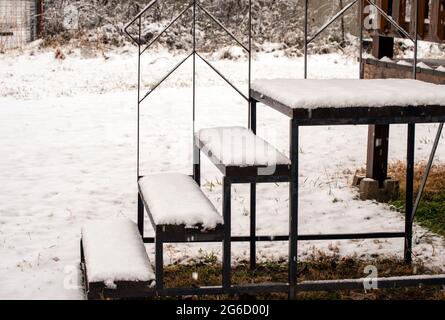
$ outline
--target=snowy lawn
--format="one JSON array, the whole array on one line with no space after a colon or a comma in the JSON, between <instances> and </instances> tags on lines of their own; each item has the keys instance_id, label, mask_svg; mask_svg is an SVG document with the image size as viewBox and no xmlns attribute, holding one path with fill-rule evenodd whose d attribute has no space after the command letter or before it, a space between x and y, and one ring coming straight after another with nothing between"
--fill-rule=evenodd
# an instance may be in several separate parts
<instances>
[{"instance_id":1,"label":"snowy lawn","mask_svg":"<svg viewBox=\"0 0 445 320\"><path fill-rule=\"evenodd\" d=\"M136 57L134 49L89 59L82 58L80 52L75 51L62 61L55 60L53 52L0 55L0 298L43 299L82 299L83 295L79 282L79 243L81 227L88 220L125 216L136 220ZM365 165L367 126L335 127L305 127L301 130L300 233L403 231L403 217L385 205L356 200L357 192L349 187L354 170ZM190 63L184 65L174 77L145 101L142 112L142 173L164 171L191 172L192 146L191 78ZM247 125L247 104L229 87L200 62L199 67L197 104L197 128L230 125ZM286 235L288 226L288 185L260 185L258 195L258 234ZM338 250L342 254L372 255L377 254L403 254L403 239L388 240L301 242L299 252L302 258L314 247L328 252ZM358 65L353 57L332 54L310 57L310 78L357 78ZM302 77L303 60L260 54L254 63L254 78L285 78ZM258 114L259 135L288 155L288 129L289 119L261 105ZM414 255L431 266L445 268L445 250L443 239L430 234L420 227L415 227ZM247 186L235 186L233 193L233 235L247 235L249 228L249 195ZM146 58L143 82L148 85L182 58L160 52ZM164 262L185 261L204 252L222 252L218 244L168 246ZM219 211L221 207L221 175L203 156L203 189ZM406 126L391 126L390 161L404 160L406 151ZM437 125L418 125L416 161L425 160L428 156ZM212 61L242 88L246 87L246 61ZM276 259L287 255L287 243L260 243L257 248L261 259ZM248 244L234 244L233 258L248 258ZM445 148L439 148L439 162L445 157ZM149 256L153 257L154 246L147 245ZM146 234L153 235L147 218Z\"/></svg>"}]
</instances>

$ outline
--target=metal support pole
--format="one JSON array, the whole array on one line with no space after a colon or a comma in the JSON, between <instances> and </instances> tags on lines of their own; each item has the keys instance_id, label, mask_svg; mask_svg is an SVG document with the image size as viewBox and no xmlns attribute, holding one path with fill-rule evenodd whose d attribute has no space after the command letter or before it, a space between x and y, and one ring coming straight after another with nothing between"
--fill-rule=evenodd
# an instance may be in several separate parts
<instances>
[{"instance_id":1,"label":"metal support pole","mask_svg":"<svg viewBox=\"0 0 445 320\"><path fill-rule=\"evenodd\" d=\"M156 289L158 292L158 294L162 292L164 288L164 275L163 254L163 244L162 235L161 237L162 230L157 230L156 232L155 247L155 271L156 285ZM161 228L160 226L159 229Z\"/></svg>"},{"instance_id":2,"label":"metal support pole","mask_svg":"<svg viewBox=\"0 0 445 320\"><path fill-rule=\"evenodd\" d=\"M256 134L257 130L257 101L251 98L250 101L250 118L249 125L250 131L251 129L254 134Z\"/></svg>"},{"instance_id":3,"label":"metal support pole","mask_svg":"<svg viewBox=\"0 0 445 320\"><path fill-rule=\"evenodd\" d=\"M138 28L139 32L138 33L138 92L137 97L138 95L137 106L137 183L140 177L140 98L141 76L141 24L141 18L140 16L138 23L139 23Z\"/></svg>"},{"instance_id":4,"label":"metal support pole","mask_svg":"<svg viewBox=\"0 0 445 320\"><path fill-rule=\"evenodd\" d=\"M408 125L407 159L406 188L405 221L405 234L404 257L406 263L409 264L412 262L412 246L413 212L413 208L414 168L415 146L415 123ZM419 5L418 0L415 0L415 14L414 29L415 33L414 38L414 55L413 78L417 80L417 66L418 44L418 17Z\"/></svg>"},{"instance_id":5,"label":"metal support pole","mask_svg":"<svg viewBox=\"0 0 445 320\"><path fill-rule=\"evenodd\" d=\"M193 177L196 183L200 186L201 186L201 166L200 168L201 162L201 155L199 147L196 144L196 142L194 142L193 153L193 162L194 160L193 167Z\"/></svg>"},{"instance_id":6,"label":"metal support pole","mask_svg":"<svg viewBox=\"0 0 445 320\"><path fill-rule=\"evenodd\" d=\"M223 179L223 209L224 229L223 252L223 278L222 276L223 287L227 293L231 288L231 184L225 176Z\"/></svg>"},{"instance_id":7,"label":"metal support pole","mask_svg":"<svg viewBox=\"0 0 445 320\"><path fill-rule=\"evenodd\" d=\"M304 11L305 11L304 15L304 79L307 79L308 65L307 67L308 57L308 0L305 0L305 4Z\"/></svg>"},{"instance_id":8,"label":"metal support pole","mask_svg":"<svg viewBox=\"0 0 445 320\"><path fill-rule=\"evenodd\" d=\"M193 55L192 70L193 74L192 79L192 92L193 97L192 99L193 109L192 122L193 120L192 128L193 158L193 173L194 179L200 187L200 149L196 145L195 141L196 125L196 1L194 1L193 6L193 25L192 29L193 39Z\"/></svg>"},{"instance_id":9,"label":"metal support pole","mask_svg":"<svg viewBox=\"0 0 445 320\"><path fill-rule=\"evenodd\" d=\"M249 100L248 104L249 116L248 114L249 120L249 126L250 128L251 116L252 118L251 111L251 105L250 100L251 100L250 96L251 84L252 62L252 0L249 0L249 6L248 29L248 94Z\"/></svg>"},{"instance_id":10,"label":"metal support pole","mask_svg":"<svg viewBox=\"0 0 445 320\"><path fill-rule=\"evenodd\" d=\"M407 151L407 160L406 183L406 190L405 213L405 235L404 256L405 262L409 264L412 262L412 220L411 220L413 209L413 195L414 173L415 142L415 124L408 124Z\"/></svg>"},{"instance_id":11,"label":"metal support pole","mask_svg":"<svg viewBox=\"0 0 445 320\"><path fill-rule=\"evenodd\" d=\"M363 22L364 0L359 0L359 12L358 17L360 21L359 22L359 34L360 32L359 39L359 78L362 79L364 78L363 61Z\"/></svg>"},{"instance_id":12,"label":"metal support pole","mask_svg":"<svg viewBox=\"0 0 445 320\"><path fill-rule=\"evenodd\" d=\"M419 1L417 0L415 0L415 4L414 2L415 7L414 32L415 30L414 41L414 57L413 74L413 78L416 79L417 79L417 70L418 50L418 23L419 5Z\"/></svg>"},{"instance_id":13,"label":"metal support pole","mask_svg":"<svg viewBox=\"0 0 445 320\"><path fill-rule=\"evenodd\" d=\"M256 268L256 184L251 182L250 187L250 267L252 270Z\"/></svg>"},{"instance_id":14,"label":"metal support pole","mask_svg":"<svg viewBox=\"0 0 445 320\"><path fill-rule=\"evenodd\" d=\"M138 77L137 110L137 140L136 144L137 152L137 175L136 184L137 186L140 178L140 95L141 73L141 18L139 18L138 35ZM138 230L143 238L144 222L144 204L138 191L137 214L137 220Z\"/></svg>"},{"instance_id":15,"label":"metal support pole","mask_svg":"<svg viewBox=\"0 0 445 320\"><path fill-rule=\"evenodd\" d=\"M143 201L139 193L138 192L138 196L137 211L138 209L137 221L138 229L141 236L144 237L144 206Z\"/></svg>"},{"instance_id":16,"label":"metal support pole","mask_svg":"<svg viewBox=\"0 0 445 320\"><path fill-rule=\"evenodd\" d=\"M256 266L256 183L251 183L250 186L250 246L250 268L255 270ZM250 121L249 125L251 130L256 134L257 125L256 121L257 115L257 102L251 98L250 109Z\"/></svg>"},{"instance_id":17,"label":"metal support pole","mask_svg":"<svg viewBox=\"0 0 445 320\"><path fill-rule=\"evenodd\" d=\"M290 122L290 144L291 176L289 188L289 232L289 279L288 279L290 286L289 299L294 299L296 294L297 276L297 264L298 260L297 256L298 226L298 182L299 160L299 127L295 122L293 118Z\"/></svg>"}]
</instances>

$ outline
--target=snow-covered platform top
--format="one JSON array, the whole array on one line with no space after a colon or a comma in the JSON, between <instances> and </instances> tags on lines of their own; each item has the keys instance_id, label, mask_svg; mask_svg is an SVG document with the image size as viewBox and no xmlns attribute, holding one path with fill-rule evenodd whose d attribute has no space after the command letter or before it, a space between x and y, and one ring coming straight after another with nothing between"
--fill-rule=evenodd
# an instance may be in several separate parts
<instances>
[{"instance_id":1,"label":"snow-covered platform top","mask_svg":"<svg viewBox=\"0 0 445 320\"><path fill-rule=\"evenodd\" d=\"M219 214L209 199L205 196L200 188L192 178L184 174L176 173L159 173L144 177L139 180L140 189L144 199L148 206L152 217L156 225L184 225L188 228L193 228L199 225L203 230L211 230L223 224L223 218Z\"/></svg>"},{"instance_id":2,"label":"snow-covered platform top","mask_svg":"<svg viewBox=\"0 0 445 320\"><path fill-rule=\"evenodd\" d=\"M96 282L103 283L110 288L114 288L118 282L148 282L155 279L154 272L149 261L145 247L135 223L125 218L117 218L103 221L95 221L87 223L82 229L82 240L88 279L91 284Z\"/></svg>"},{"instance_id":3,"label":"snow-covered platform top","mask_svg":"<svg viewBox=\"0 0 445 320\"><path fill-rule=\"evenodd\" d=\"M445 86L428 83L416 80L404 79L372 79L368 80L356 79L313 80L293 79L276 79L272 80L258 80L253 83L251 94L253 98L270 106L291 117L315 121L313 124L320 124L322 118L336 120L341 122L354 124L356 118L357 124L373 123L436 122L445 117Z\"/></svg>"},{"instance_id":4,"label":"snow-covered platform top","mask_svg":"<svg viewBox=\"0 0 445 320\"><path fill-rule=\"evenodd\" d=\"M282 153L266 141L254 134L251 130L241 127L216 127L218 128L201 129L196 136L197 142L201 150L222 170L224 174L229 175L228 168L238 168L240 171L243 168L253 168L256 170L259 168L274 168L279 166L283 166L287 169L290 164L290 160ZM256 171L251 174L257 174Z\"/></svg>"}]
</instances>

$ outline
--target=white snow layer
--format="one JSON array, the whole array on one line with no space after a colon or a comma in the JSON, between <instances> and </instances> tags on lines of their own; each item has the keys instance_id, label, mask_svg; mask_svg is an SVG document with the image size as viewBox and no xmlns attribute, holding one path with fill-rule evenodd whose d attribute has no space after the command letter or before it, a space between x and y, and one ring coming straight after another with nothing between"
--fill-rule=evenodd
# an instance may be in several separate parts
<instances>
[{"instance_id":1,"label":"white snow layer","mask_svg":"<svg viewBox=\"0 0 445 320\"><path fill-rule=\"evenodd\" d=\"M55 60L53 51L1 55L0 61L0 178L0 299L84 299L79 263L80 227L89 221L126 217L135 220L137 215L136 142L137 48L129 47L126 52L115 51L89 59L82 58L78 48L63 61ZM403 215L384 204L357 200L357 191L350 187L353 171L366 165L367 126L301 127L300 144L300 196L299 233L306 234L404 231ZM193 160L191 94L191 59L143 105L141 133L141 173L173 171L190 173ZM246 102L199 59L197 65L201 87L197 92L197 128L243 125L247 122ZM368 240L299 241L299 259L307 260L313 250L365 258L372 256L403 258L403 239L374 239ZM288 232L288 199L289 189L287 184L262 184L257 186L257 235L282 235ZM358 62L345 54L309 55L309 78L358 78L359 69ZM254 78L291 78L304 75L303 58L275 57L276 53L266 54L258 53L252 67ZM413 254L416 261L422 260L427 267L445 269L445 244L442 238L415 224ZM270 108L258 105L258 134L288 155L289 119ZM249 222L250 185L234 185L232 197L232 230L234 235L249 235ZM167 245L164 263L184 263L211 253L221 258L221 243ZM205 157L201 157L202 189L216 207L221 208L221 172ZM150 87L154 75L160 76L182 57L165 52L146 55L145 69L149 68L147 77L143 77L144 87ZM416 161L427 161L438 124L416 125ZM392 125L390 132L390 162L406 159L406 125ZM245 61L213 60L214 64L240 86L247 87ZM259 261L287 259L288 242L262 242L257 244ZM249 243L233 243L232 258L236 261L249 259ZM435 163L444 164L445 148L438 148ZM145 235L150 238L155 233L146 219ZM149 258L154 257L154 245L146 244Z\"/></svg>"},{"instance_id":2,"label":"white snow layer","mask_svg":"<svg viewBox=\"0 0 445 320\"><path fill-rule=\"evenodd\" d=\"M154 279L154 274L146 251L137 227L135 223L128 219L124 218L116 218L114 219L93 221L85 224L82 230L82 235L87 273L89 282L104 282L108 287L113 288L118 281L149 281Z\"/></svg>"},{"instance_id":3,"label":"white snow layer","mask_svg":"<svg viewBox=\"0 0 445 320\"><path fill-rule=\"evenodd\" d=\"M219 224L223 224L223 220L211 202L203 193L199 187L193 179L185 174L173 173L162 173L151 175L141 178L139 182L144 198L148 205L154 220L157 225L184 225L188 227L194 227L201 224L203 228L209 230L213 229Z\"/></svg>"},{"instance_id":4,"label":"white snow layer","mask_svg":"<svg viewBox=\"0 0 445 320\"><path fill-rule=\"evenodd\" d=\"M417 65L417 67L421 68L422 69L427 69L431 70L432 68L423 62L419 62Z\"/></svg>"},{"instance_id":5,"label":"white snow layer","mask_svg":"<svg viewBox=\"0 0 445 320\"><path fill-rule=\"evenodd\" d=\"M372 80L350 79L320 80L316 79L312 80L290 79L277 79L273 80L258 80L253 83L252 89L258 92L292 108L314 109L317 108L370 107L399 106L445 105L445 86L432 84L420 81L408 79L382 79Z\"/></svg>"},{"instance_id":6,"label":"white snow layer","mask_svg":"<svg viewBox=\"0 0 445 320\"><path fill-rule=\"evenodd\" d=\"M198 134L199 139L204 145L202 151L208 154L216 161L227 166L237 166L241 167L256 166L263 166L286 165L290 164L290 160L283 154L270 144L256 135L251 130L238 126L236 127L220 127L204 129L200 130Z\"/></svg>"},{"instance_id":7,"label":"white snow layer","mask_svg":"<svg viewBox=\"0 0 445 320\"><path fill-rule=\"evenodd\" d=\"M397 62L398 65L407 66L413 67L411 66L413 66L412 63L409 62L405 60L401 60Z\"/></svg>"},{"instance_id":8,"label":"white snow layer","mask_svg":"<svg viewBox=\"0 0 445 320\"><path fill-rule=\"evenodd\" d=\"M381 57L380 61L383 62L393 63L394 61L390 58L386 56L382 58Z\"/></svg>"}]
</instances>

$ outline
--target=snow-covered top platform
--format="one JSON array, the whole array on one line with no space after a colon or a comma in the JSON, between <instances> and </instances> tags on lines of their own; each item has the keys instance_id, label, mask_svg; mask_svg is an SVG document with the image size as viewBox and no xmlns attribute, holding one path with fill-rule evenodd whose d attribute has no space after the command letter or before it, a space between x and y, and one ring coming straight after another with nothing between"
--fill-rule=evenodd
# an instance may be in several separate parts
<instances>
[{"instance_id":1,"label":"snow-covered top platform","mask_svg":"<svg viewBox=\"0 0 445 320\"><path fill-rule=\"evenodd\" d=\"M276 80L258 80L253 83L252 89L286 105L292 108L312 109L317 108L327 108L362 107L408 106L431 105L445 105L445 86L442 86L415 80L405 79L383 79L361 80L352 79L340 80L339 79L329 80L274 79Z\"/></svg>"},{"instance_id":2,"label":"snow-covered top platform","mask_svg":"<svg viewBox=\"0 0 445 320\"><path fill-rule=\"evenodd\" d=\"M382 122L392 123L415 122L434 122L445 117L445 86L407 79L372 79L368 80L350 79L319 80L289 79L275 79L273 80L258 80L253 83L251 94L253 98L270 106L289 116L303 120L307 120L308 124L321 124L323 118L351 124Z\"/></svg>"},{"instance_id":3,"label":"snow-covered top platform","mask_svg":"<svg viewBox=\"0 0 445 320\"><path fill-rule=\"evenodd\" d=\"M110 288L114 288L118 282L148 282L155 279L154 272L152 268L139 232L135 223L125 218L117 218L108 220L89 222L82 229L82 239L88 279L89 283L103 283Z\"/></svg>"},{"instance_id":4,"label":"snow-covered top platform","mask_svg":"<svg viewBox=\"0 0 445 320\"><path fill-rule=\"evenodd\" d=\"M250 130L243 127L217 127L215 128L203 129L198 132L196 136L197 142L202 152L206 154L223 172L226 175L230 175L230 167L238 171L238 175L242 175L243 167L246 172L251 168L254 175L262 173L257 170L264 170L264 175L275 173L271 171L281 167L288 169L291 161L282 153L266 141L256 135Z\"/></svg>"},{"instance_id":5,"label":"snow-covered top platform","mask_svg":"<svg viewBox=\"0 0 445 320\"><path fill-rule=\"evenodd\" d=\"M188 228L194 228L198 226L205 230L213 230L219 225L223 225L223 219L210 201L203 193L200 188L192 178L184 174L176 173L160 173L151 175L141 178L139 181L140 190L144 199L148 206L155 225L166 226L178 225L183 225Z\"/></svg>"}]
</instances>

